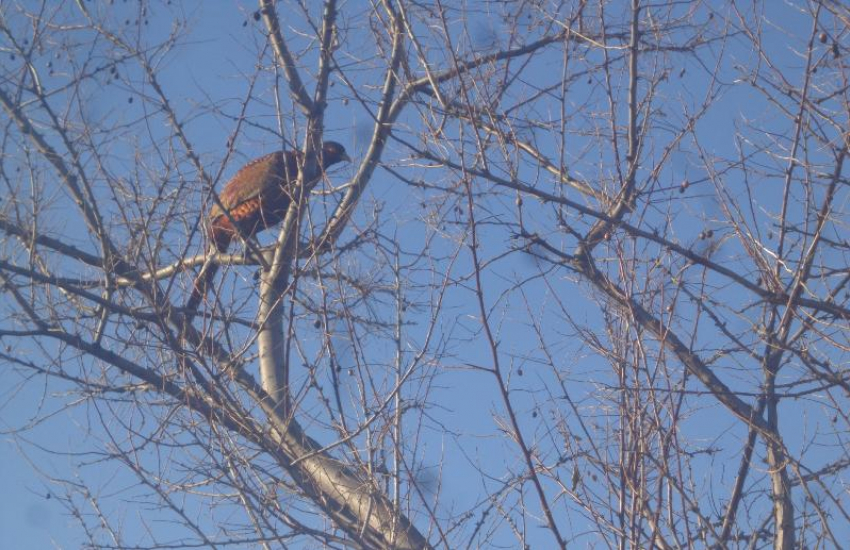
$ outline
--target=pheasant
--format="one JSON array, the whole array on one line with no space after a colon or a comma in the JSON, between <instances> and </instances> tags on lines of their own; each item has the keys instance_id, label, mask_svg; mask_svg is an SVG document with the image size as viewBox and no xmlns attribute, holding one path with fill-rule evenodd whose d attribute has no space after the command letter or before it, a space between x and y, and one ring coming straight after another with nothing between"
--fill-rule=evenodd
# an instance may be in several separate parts
<instances>
[{"instance_id":1,"label":"pheasant","mask_svg":"<svg viewBox=\"0 0 850 550\"><path fill-rule=\"evenodd\" d=\"M251 161L239 170L225 186L219 196L221 205L215 204L210 210L208 217L207 234L212 247L219 253L226 252L233 239L238 236L248 239L265 229L275 226L283 220L291 202L292 187L297 183L299 162L304 154L299 151L278 151ZM210 288L218 266L215 262L204 267L194 280L192 293L184 309L191 317ZM314 183L326 169L337 163L350 160L343 146L336 142L328 141L323 144L321 153L318 158L319 171L308 183Z\"/></svg>"}]
</instances>

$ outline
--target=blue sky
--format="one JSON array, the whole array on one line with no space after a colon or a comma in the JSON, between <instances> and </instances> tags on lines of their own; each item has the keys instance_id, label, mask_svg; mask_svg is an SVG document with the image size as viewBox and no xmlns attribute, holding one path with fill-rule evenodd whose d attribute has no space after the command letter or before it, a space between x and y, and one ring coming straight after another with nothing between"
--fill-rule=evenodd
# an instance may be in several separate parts
<instances>
[{"instance_id":1,"label":"blue sky","mask_svg":"<svg viewBox=\"0 0 850 550\"><path fill-rule=\"evenodd\" d=\"M23 435L30 442L25 451L43 473L36 475L11 436L0 439L0 461L5 465L0 482L8 490L0 503L0 546L25 550L51 547L76 548L82 540L74 521L51 494L59 489L48 480L57 473L91 482L111 502L125 502L127 516L124 525L129 541L149 520L166 539L171 527L131 503L133 480L119 467L98 461L95 456L67 457L62 452L76 452L102 437L102 427L91 421L102 414L89 405L64 410L61 385L21 380L4 373L7 389L0 393L3 431L46 416L50 419ZM470 364L486 365L489 359L469 290L462 285L448 293L437 335L468 343L440 363L430 399L435 405L424 424L418 456L423 460L422 480L440 474L445 497L439 513L448 516L487 495L478 468L497 476L524 470L515 448L494 427L494 417L504 413L489 376L469 368ZM185 2L170 7L152 6L148 15L152 43L170 33L174 12L181 12L193 30L171 55L155 58L162 86L186 122L186 130L209 173L216 174L256 64L262 43L252 4ZM547 436L538 416L549 414L560 401L539 398L553 383L553 374L536 363L541 359L530 319L558 319L555 297L567 300L578 323L597 327L602 316L588 288L560 273L553 276L552 286L531 285L522 293L512 291L518 281L536 276L542 264L517 252L494 263L487 276L488 298L501 342L502 359L512 376L515 403L529 432L542 439ZM434 279L429 267L445 268L447 261L435 259L453 254L462 230L462 216L431 244L428 257L413 259L425 242L422 210L445 214L463 203L404 185L384 170L377 172L352 227L364 227L379 207L381 219L397 224L397 245L408 252L409 293L427 303L427 292L415 285ZM746 121L785 131L787 125L751 87L732 84L742 76L735 66L752 67L756 57L743 40L733 39L726 45L723 93L697 128L703 144L719 156L735 157L734 131ZM581 408L594 406L612 375L606 362L583 346L567 323L548 323L546 336L556 343L563 376ZM281 147L271 136L279 124L288 129L291 104L281 91L282 121L275 118L273 79L263 77L247 115L254 125L241 135L234 156L221 172L218 189L246 160ZM705 409L697 407L685 421L689 435L706 446L719 445L727 451L705 457L705 468L729 469L722 477L728 485L737 466L735 444L745 435L739 423L713 401ZM129 84L106 83L86 109L92 120L136 122L150 115L150 105L137 97L144 78L131 62L118 69ZM807 38L809 22L802 23L793 5L770 1L766 6L766 49L786 61L789 76L803 64L797 53ZM156 155L149 148L140 168L134 152L149 140L162 140L170 131L156 115L150 124L134 124L117 140L108 144L113 170L141 180L157 177ZM357 158L370 134L372 120L355 104L342 101L352 95L338 82L331 92L325 137L342 142ZM673 127L683 119L677 102L696 108L702 99L709 79L706 64L717 51L710 49L696 61L679 65L662 92L668 96ZM676 237L689 243L721 216L712 188L696 185L691 200L674 216ZM592 178L608 167L604 151L575 136L568 158L576 173ZM663 172L661 186L676 187L684 178L696 181L704 176L692 148L683 147ZM596 122L591 108L604 104L591 83L576 85L577 97L570 125L591 128ZM476 11L469 22L484 47L503 38L502 22L495 13ZM482 255L495 259L511 240L510 228L482 226ZM513 196L494 196L480 216L511 220L514 213ZM528 228L542 233L550 230L551 211L528 200ZM775 184L767 179L755 182L761 208L769 212L777 207ZM540 58L526 74L548 82L561 60L558 56ZM391 365L393 350L375 334L368 358L376 364ZM426 324L417 318L403 335L411 350L423 342ZM352 1L341 4L345 19L361 24L365 3ZM118 3L112 9L115 22L137 18L137 6ZM353 271L368 273L374 268L366 259L383 262L377 249L357 258ZM730 369L727 376L749 388L756 388L758 374ZM365 95L375 96L373 71L353 72ZM82 246L89 242L81 227L66 222L66 237ZM401 145L392 144L386 160L401 164L409 160ZM194 212L204 189L197 185L185 201L186 213ZM572 533L581 533L590 525L577 513L567 525ZM352 166L334 169L331 179L337 185L353 174ZM404 172L427 181L436 171L421 166ZM345 37L353 44L370 39L354 25ZM469 274L469 257L463 251L455 268L459 276ZM413 114L401 122L413 124L402 136L412 139L420 129ZM354 361L354 350L345 346L342 334L338 343L344 361ZM722 493L706 475L702 491ZM202 520L211 524L226 517L226 509ZM520 175L534 180L534 168L525 164ZM546 535L537 533L529 538L545 547ZM360 62L369 62L341 57L341 64ZM237 283L251 280L241 271ZM594 539L577 536L580 545ZM174 242L175 254L186 243ZM446 132L460 131L450 124Z\"/></svg>"}]
</instances>

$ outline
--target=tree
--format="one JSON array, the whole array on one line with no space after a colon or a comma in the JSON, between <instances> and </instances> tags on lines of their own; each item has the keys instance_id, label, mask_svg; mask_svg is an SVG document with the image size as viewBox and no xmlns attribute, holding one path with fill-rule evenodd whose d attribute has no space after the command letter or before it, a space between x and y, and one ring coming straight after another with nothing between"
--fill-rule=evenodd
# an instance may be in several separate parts
<instances>
[{"instance_id":1,"label":"tree","mask_svg":"<svg viewBox=\"0 0 850 550\"><path fill-rule=\"evenodd\" d=\"M620 548L841 546L848 534L847 464L848 243L846 239L849 11L829 0L798 3L554 2L261 2L241 19L156 1L116 5L80 2L3 5L0 30L5 63L0 93L3 112L0 280L3 296L0 330L7 411L25 410L35 422L18 422L10 431L92 547L255 546L406 548L615 546ZM249 159L279 148L305 151L294 202L280 227L225 254L205 253L203 218L227 178ZM40 461L39 428L61 422L78 426L82 449L62 449L71 466L48 472ZM344 142L356 163L315 183L315 152L326 138ZM195 318L182 310L196 272L213 261L221 266L215 289Z\"/></svg>"}]
</instances>

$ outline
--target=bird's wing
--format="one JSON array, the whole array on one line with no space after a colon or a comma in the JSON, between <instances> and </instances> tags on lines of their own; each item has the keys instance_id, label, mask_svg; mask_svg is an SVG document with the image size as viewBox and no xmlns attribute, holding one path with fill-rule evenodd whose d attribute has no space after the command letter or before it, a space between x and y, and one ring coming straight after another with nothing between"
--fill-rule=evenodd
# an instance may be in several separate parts
<instances>
[{"instance_id":1,"label":"bird's wing","mask_svg":"<svg viewBox=\"0 0 850 550\"><path fill-rule=\"evenodd\" d=\"M293 152L289 151L284 152L278 151L253 160L240 169L225 186L219 196L221 204L231 212L242 204L258 197L266 190L275 186L286 185L297 178L298 170L296 156ZM209 219L215 219L224 214L218 204L214 204L210 210Z\"/></svg>"}]
</instances>

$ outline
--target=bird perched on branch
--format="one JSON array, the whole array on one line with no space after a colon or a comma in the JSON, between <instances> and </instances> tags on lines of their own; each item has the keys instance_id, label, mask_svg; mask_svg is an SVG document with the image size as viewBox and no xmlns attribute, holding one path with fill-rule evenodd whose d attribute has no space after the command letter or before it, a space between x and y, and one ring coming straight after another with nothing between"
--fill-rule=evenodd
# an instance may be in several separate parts
<instances>
[{"instance_id":1,"label":"bird perched on branch","mask_svg":"<svg viewBox=\"0 0 850 550\"><path fill-rule=\"evenodd\" d=\"M265 229L275 226L283 220L289 208L303 155L301 151L278 151L253 160L240 169L225 186L219 196L221 205L214 204L208 215L207 236L215 252L225 253L233 239L238 236L246 240ZM217 263L211 262L205 265L194 281L192 293L184 310L192 316L209 289L218 267ZM307 182L308 186L316 181L326 169L337 163L350 160L343 146L337 142L326 141L317 157L318 172Z\"/></svg>"}]
</instances>

